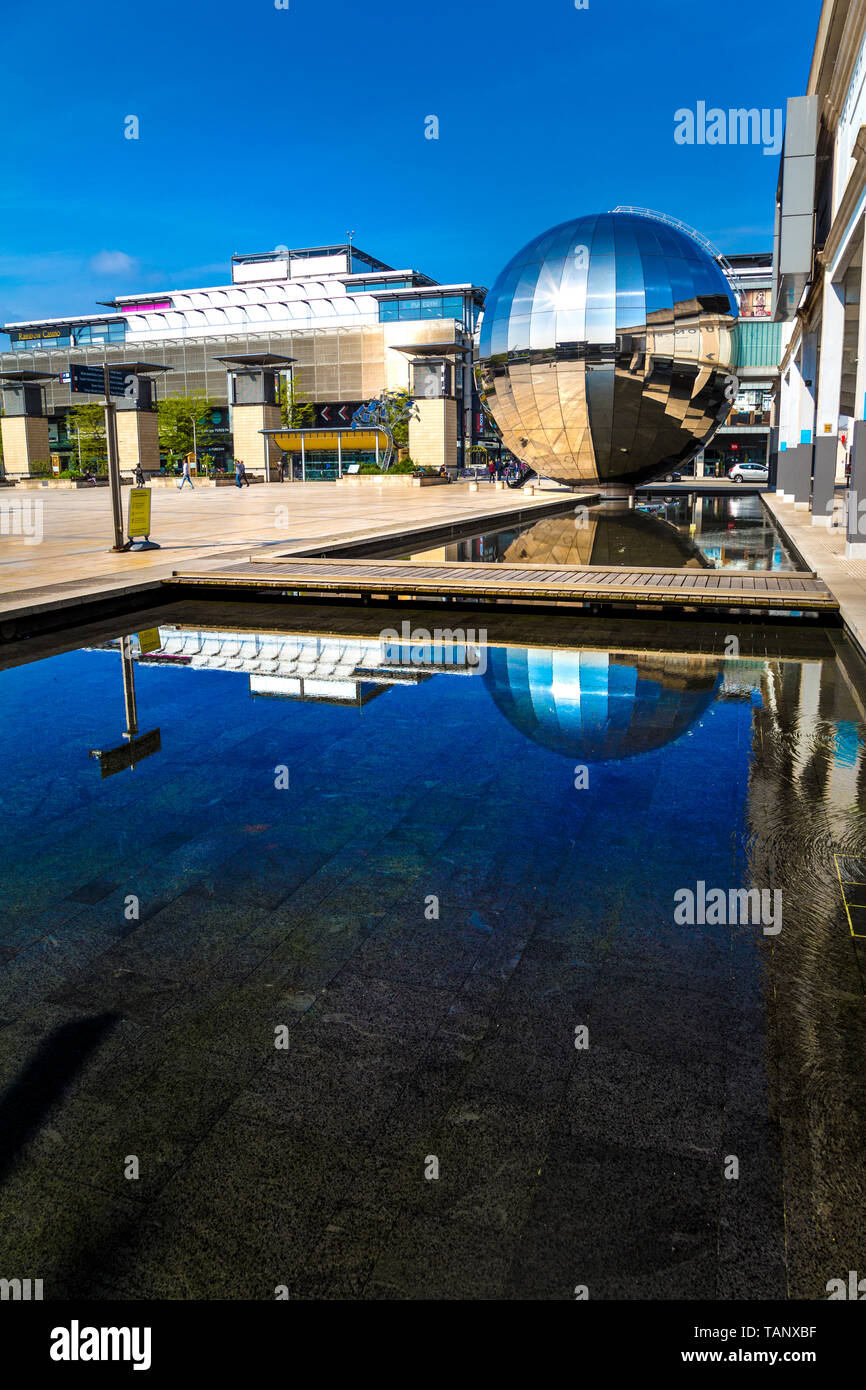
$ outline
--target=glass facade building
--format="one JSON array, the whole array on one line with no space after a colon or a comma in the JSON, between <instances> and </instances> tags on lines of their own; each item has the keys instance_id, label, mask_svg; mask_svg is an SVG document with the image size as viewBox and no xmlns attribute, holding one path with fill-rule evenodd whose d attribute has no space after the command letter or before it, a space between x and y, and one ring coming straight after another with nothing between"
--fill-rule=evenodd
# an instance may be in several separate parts
<instances>
[{"instance_id":1,"label":"glass facade building","mask_svg":"<svg viewBox=\"0 0 866 1390\"><path fill-rule=\"evenodd\" d=\"M432 342L467 359L484 289L468 284L442 286L417 270L396 270L353 246L327 246L232 257L231 284L117 297L107 312L74 318L4 325L11 344L0 355L0 370L37 370L63 377L71 362L110 364L134 357L171 368L157 388L160 395L204 394L214 405L228 408L226 366L217 358L260 353L291 358L296 397L313 405L322 423L347 423L358 403L410 385L414 346L424 352ZM460 465L468 458L478 414L471 367L460 367L442 379L457 407L444 416L450 436L442 452L455 454ZM67 381L48 381L45 404L53 424L85 398L71 394ZM71 454L63 429L54 430L58 454ZM221 456L231 451L221 440L216 450Z\"/></svg>"}]
</instances>

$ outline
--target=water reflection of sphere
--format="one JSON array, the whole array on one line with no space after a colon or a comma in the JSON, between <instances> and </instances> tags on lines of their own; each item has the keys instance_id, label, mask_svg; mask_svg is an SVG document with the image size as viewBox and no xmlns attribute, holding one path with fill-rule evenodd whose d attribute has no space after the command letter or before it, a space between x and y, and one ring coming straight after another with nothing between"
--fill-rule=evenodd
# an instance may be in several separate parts
<instances>
[{"instance_id":1,"label":"water reflection of sphere","mask_svg":"<svg viewBox=\"0 0 866 1390\"><path fill-rule=\"evenodd\" d=\"M577 520L570 516L550 517L536 523L514 539L502 555L504 563L629 566L672 568L706 568L711 566L694 542L668 522L634 509L613 510L590 509Z\"/></svg>"},{"instance_id":2,"label":"water reflection of sphere","mask_svg":"<svg viewBox=\"0 0 866 1390\"><path fill-rule=\"evenodd\" d=\"M622 759L658 749L680 737L710 706L722 679L719 663L714 659L664 653L638 655L554 649L490 648L484 681L498 709L518 731L547 750L586 762Z\"/></svg>"},{"instance_id":3,"label":"water reflection of sphere","mask_svg":"<svg viewBox=\"0 0 866 1390\"><path fill-rule=\"evenodd\" d=\"M731 374L735 361L736 300L723 273L711 255L687 233L660 220L634 213L603 213L566 222L537 236L510 261L489 291L480 330L477 375L482 398L511 452L537 472L569 484L636 485L687 461L708 442L730 408Z\"/></svg>"}]
</instances>

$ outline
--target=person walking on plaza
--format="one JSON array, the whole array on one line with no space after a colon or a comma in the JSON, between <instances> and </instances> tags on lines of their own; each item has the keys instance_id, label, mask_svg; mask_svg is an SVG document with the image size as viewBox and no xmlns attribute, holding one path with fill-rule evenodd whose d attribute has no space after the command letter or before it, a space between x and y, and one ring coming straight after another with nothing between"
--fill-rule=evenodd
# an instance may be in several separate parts
<instances>
[{"instance_id":1,"label":"person walking on plaza","mask_svg":"<svg viewBox=\"0 0 866 1390\"><path fill-rule=\"evenodd\" d=\"M189 458L185 458L183 463L181 483L179 485L179 490L182 490L185 483L189 483L192 490L194 490L194 485L191 478Z\"/></svg>"},{"instance_id":2,"label":"person walking on plaza","mask_svg":"<svg viewBox=\"0 0 866 1390\"><path fill-rule=\"evenodd\" d=\"M236 484L239 489L244 485L249 486L249 481L246 475L245 466L242 460L236 458L235 462L236 478Z\"/></svg>"},{"instance_id":3,"label":"person walking on plaza","mask_svg":"<svg viewBox=\"0 0 866 1390\"><path fill-rule=\"evenodd\" d=\"M490 484L493 484L496 470L494 460L490 459L487 465Z\"/></svg>"}]
</instances>

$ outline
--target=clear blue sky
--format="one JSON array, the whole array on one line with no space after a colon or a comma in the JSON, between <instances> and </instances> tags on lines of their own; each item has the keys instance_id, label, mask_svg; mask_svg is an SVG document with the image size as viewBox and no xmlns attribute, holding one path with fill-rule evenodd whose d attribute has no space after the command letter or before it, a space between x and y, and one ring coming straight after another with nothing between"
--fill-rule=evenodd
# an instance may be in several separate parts
<instances>
[{"instance_id":1,"label":"clear blue sky","mask_svg":"<svg viewBox=\"0 0 866 1390\"><path fill-rule=\"evenodd\" d=\"M88 311L114 294L225 282L230 253L342 241L352 228L358 245L396 267L413 266L444 282L470 280L489 286L504 262L537 231L573 216L628 203L663 210L697 227L727 252L770 248L778 161L755 146L678 146L673 139L675 109L696 106L779 108L805 88L820 7L817 0L730 0L721 6L686 0L595 0L579 12L571 0L290 0L286 11L267 0L154 0L143 6L94 0L83 6L49 0L4 14L3 171L0 180L0 321ZM139 116L140 139L124 139L124 117ZM439 140L423 138L428 115L439 117Z\"/></svg>"}]
</instances>

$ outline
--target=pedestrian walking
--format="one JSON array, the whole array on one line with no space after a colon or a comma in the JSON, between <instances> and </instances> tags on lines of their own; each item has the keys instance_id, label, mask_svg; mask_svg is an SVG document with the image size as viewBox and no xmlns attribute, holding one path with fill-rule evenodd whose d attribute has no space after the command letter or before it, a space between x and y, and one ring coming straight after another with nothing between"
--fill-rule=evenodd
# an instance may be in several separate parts
<instances>
[{"instance_id":1,"label":"pedestrian walking","mask_svg":"<svg viewBox=\"0 0 866 1390\"><path fill-rule=\"evenodd\" d=\"M182 489L185 483L189 483L192 490L194 490L194 485L191 478L190 469L190 464L188 459L184 459L182 470L182 476L178 491Z\"/></svg>"},{"instance_id":2,"label":"pedestrian walking","mask_svg":"<svg viewBox=\"0 0 866 1390\"><path fill-rule=\"evenodd\" d=\"M287 454L283 453L281 456L280 467L280 478L281 482L285 482L288 480L289 472L289 464Z\"/></svg>"},{"instance_id":3,"label":"pedestrian walking","mask_svg":"<svg viewBox=\"0 0 866 1390\"><path fill-rule=\"evenodd\" d=\"M239 489L245 484L249 488L249 480L246 475L245 466L242 460L236 458L235 462L236 478L236 484Z\"/></svg>"},{"instance_id":4,"label":"pedestrian walking","mask_svg":"<svg viewBox=\"0 0 866 1390\"><path fill-rule=\"evenodd\" d=\"M489 459L487 466L490 484L493 484L495 475L495 463L493 459Z\"/></svg>"}]
</instances>

